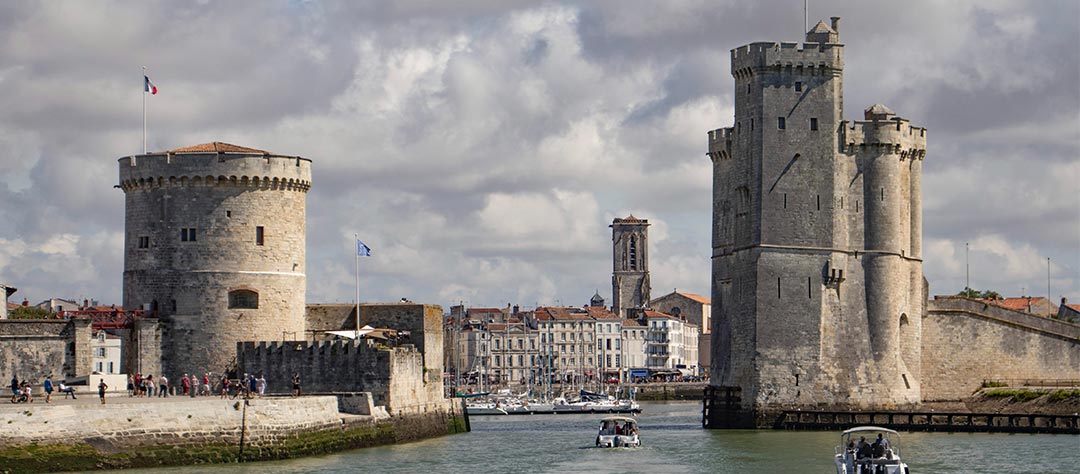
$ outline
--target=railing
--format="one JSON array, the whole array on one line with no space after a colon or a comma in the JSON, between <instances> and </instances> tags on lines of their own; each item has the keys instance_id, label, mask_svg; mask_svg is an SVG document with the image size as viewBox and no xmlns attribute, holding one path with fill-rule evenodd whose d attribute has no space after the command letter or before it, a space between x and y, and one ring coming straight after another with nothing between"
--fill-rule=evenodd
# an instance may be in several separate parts
<instances>
[{"instance_id":1,"label":"railing","mask_svg":"<svg viewBox=\"0 0 1080 474\"><path fill-rule=\"evenodd\" d=\"M773 427L777 429L808 430L838 430L863 425L874 425L904 431L969 432L1002 432L1080 434L1080 415L977 413L947 412L897 412L809 411L789 410L782 412L775 422Z\"/></svg>"},{"instance_id":2,"label":"railing","mask_svg":"<svg viewBox=\"0 0 1080 474\"><path fill-rule=\"evenodd\" d=\"M982 388L1011 387L1080 387L1080 380L1068 379L984 379L982 383Z\"/></svg>"}]
</instances>

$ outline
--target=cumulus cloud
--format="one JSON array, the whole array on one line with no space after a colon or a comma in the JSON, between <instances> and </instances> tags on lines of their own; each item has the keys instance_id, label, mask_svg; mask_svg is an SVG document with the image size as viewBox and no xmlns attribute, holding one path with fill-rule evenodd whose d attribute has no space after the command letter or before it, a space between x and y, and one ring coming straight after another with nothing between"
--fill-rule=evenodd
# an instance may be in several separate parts
<instances>
[{"instance_id":1,"label":"cumulus cloud","mask_svg":"<svg viewBox=\"0 0 1080 474\"><path fill-rule=\"evenodd\" d=\"M352 301L356 288L351 239L356 232L375 252L360 263L361 299L485 305L584 304L595 289L610 300L610 219L632 213L651 221L652 282L658 296L671 288L709 294L711 165L704 156L706 132L732 123L733 101L728 50L751 41L800 40L803 15L786 0L754 2L567 2L470 1L189 3L161 0L140 3L10 2L0 6L0 174L0 277L30 299L85 296L120 302L123 235L123 194L116 189L116 158L141 151L141 66L147 66L162 92L149 99L150 148L163 149L217 140L313 158L313 187L308 195L308 301ZM972 243L973 278L1006 293L1037 284L1040 262L1051 256L1056 292L1075 296L1080 278L1080 212L1074 185L1080 177L1080 60L1074 53L1080 7L1069 1L904 3L813 2L810 17L842 16L841 37L846 45L846 118L859 118L863 107L881 101L930 131L930 149L924 165L925 269L934 293L956 293L962 286L963 241Z\"/></svg>"}]
</instances>

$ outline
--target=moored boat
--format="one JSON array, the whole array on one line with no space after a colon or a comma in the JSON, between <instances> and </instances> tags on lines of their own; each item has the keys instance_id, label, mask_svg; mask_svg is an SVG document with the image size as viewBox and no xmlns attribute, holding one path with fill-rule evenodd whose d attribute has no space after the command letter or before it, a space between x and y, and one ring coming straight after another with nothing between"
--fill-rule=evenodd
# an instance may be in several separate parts
<instances>
[{"instance_id":1,"label":"moored boat","mask_svg":"<svg viewBox=\"0 0 1080 474\"><path fill-rule=\"evenodd\" d=\"M835 448L835 461L837 474L909 474L908 466L900 459L900 437L898 432L890 429L873 426L861 426L844 431L841 435L840 445ZM871 441L867 441L868 436Z\"/></svg>"}]
</instances>

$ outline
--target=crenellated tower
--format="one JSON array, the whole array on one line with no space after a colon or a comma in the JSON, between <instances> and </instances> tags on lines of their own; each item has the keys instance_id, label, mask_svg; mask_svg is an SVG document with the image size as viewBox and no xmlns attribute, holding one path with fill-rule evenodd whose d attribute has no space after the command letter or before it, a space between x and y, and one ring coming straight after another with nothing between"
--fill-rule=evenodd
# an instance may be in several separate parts
<instances>
[{"instance_id":1,"label":"crenellated tower","mask_svg":"<svg viewBox=\"0 0 1080 474\"><path fill-rule=\"evenodd\" d=\"M237 342L304 338L305 291L306 195L311 185L311 160L295 156L289 156L217 142L160 152L119 158L119 187L125 194L125 225L123 302L125 308L142 308L154 311L159 321L158 335L139 334L137 351L126 351L124 371L167 375L177 381L182 373L225 372L234 359Z\"/></svg>"},{"instance_id":2,"label":"crenellated tower","mask_svg":"<svg viewBox=\"0 0 1080 474\"><path fill-rule=\"evenodd\" d=\"M924 305L921 259L921 160L925 152L925 129L914 127L879 104L865 110L864 121L844 121L843 87L844 47L839 41L839 17L819 24L806 34L806 42L752 43L732 50L730 60L735 83L735 126L708 132L708 154L713 164L713 348L712 381L715 386L737 387L741 394L742 424L781 408L880 408L906 406L919 402L919 324Z\"/></svg>"}]
</instances>

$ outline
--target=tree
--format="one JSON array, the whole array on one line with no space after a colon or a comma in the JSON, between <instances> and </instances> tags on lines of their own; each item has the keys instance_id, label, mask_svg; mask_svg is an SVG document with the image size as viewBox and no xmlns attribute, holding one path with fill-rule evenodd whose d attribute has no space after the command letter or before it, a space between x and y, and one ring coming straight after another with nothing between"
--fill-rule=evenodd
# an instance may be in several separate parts
<instances>
[{"instance_id":1,"label":"tree","mask_svg":"<svg viewBox=\"0 0 1080 474\"><path fill-rule=\"evenodd\" d=\"M959 296L974 299L991 299L989 300L1001 299L1001 295L997 291L989 290L980 291L967 287L966 287L956 295Z\"/></svg>"},{"instance_id":2,"label":"tree","mask_svg":"<svg viewBox=\"0 0 1080 474\"><path fill-rule=\"evenodd\" d=\"M20 306L8 312L9 314L9 319L50 319L54 316L50 311L41 308L29 306Z\"/></svg>"}]
</instances>

